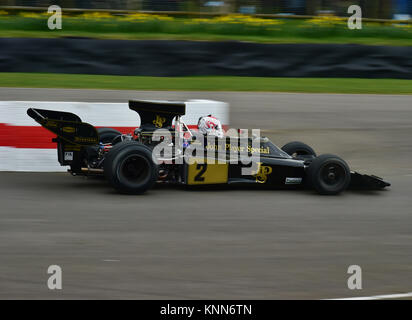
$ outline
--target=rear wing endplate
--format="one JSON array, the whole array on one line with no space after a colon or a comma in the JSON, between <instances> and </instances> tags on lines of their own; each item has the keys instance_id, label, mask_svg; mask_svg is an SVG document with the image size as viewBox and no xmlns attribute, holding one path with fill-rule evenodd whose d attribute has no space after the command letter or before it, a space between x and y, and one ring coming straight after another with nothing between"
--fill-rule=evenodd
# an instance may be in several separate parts
<instances>
[{"instance_id":1,"label":"rear wing endplate","mask_svg":"<svg viewBox=\"0 0 412 320\"><path fill-rule=\"evenodd\" d=\"M30 108L26 111L28 115L45 128L55 134L60 138L72 144L83 146L99 144L99 136L95 127L87 123L82 122L79 116L72 113L58 111Z\"/></svg>"}]
</instances>

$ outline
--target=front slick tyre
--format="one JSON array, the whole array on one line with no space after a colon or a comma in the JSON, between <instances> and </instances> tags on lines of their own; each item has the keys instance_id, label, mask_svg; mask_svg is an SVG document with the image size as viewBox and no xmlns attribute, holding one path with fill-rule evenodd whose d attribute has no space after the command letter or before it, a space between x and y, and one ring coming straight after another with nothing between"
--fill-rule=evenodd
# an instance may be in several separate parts
<instances>
[{"instance_id":1,"label":"front slick tyre","mask_svg":"<svg viewBox=\"0 0 412 320\"><path fill-rule=\"evenodd\" d=\"M122 133L112 128L99 128L97 129L99 136L99 141L104 144L108 143L112 143L112 142L114 139L115 138L122 135Z\"/></svg>"},{"instance_id":2,"label":"front slick tyre","mask_svg":"<svg viewBox=\"0 0 412 320\"><path fill-rule=\"evenodd\" d=\"M114 148L109 152L110 156L105 159L104 169L105 175L108 181L118 192L126 194L142 194L152 187L157 180L158 176L158 166L153 162L151 150L146 146L136 142L132 143L126 144L120 148Z\"/></svg>"},{"instance_id":3,"label":"front slick tyre","mask_svg":"<svg viewBox=\"0 0 412 320\"><path fill-rule=\"evenodd\" d=\"M283 146L281 149L291 156L298 159L301 158L305 159L306 158L312 158L316 157L316 154L314 150L308 145L304 143L296 141L292 142L290 142Z\"/></svg>"},{"instance_id":4,"label":"front slick tyre","mask_svg":"<svg viewBox=\"0 0 412 320\"><path fill-rule=\"evenodd\" d=\"M336 195L347 189L351 179L351 175L349 167L344 160L337 156L329 154L325 154L315 158L309 166L307 172L308 180L310 184L319 194L326 195Z\"/></svg>"}]
</instances>

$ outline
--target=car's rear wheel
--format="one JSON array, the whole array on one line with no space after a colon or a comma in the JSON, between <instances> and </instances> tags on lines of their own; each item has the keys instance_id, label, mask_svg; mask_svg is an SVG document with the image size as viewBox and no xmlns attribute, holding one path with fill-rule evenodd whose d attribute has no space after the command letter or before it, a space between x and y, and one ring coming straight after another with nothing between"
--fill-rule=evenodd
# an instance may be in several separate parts
<instances>
[{"instance_id":1,"label":"car's rear wheel","mask_svg":"<svg viewBox=\"0 0 412 320\"><path fill-rule=\"evenodd\" d=\"M318 193L326 195L335 195L347 189L351 179L351 175L349 167L345 161L336 155L325 154L314 159L309 166L307 170L307 178L309 183Z\"/></svg>"},{"instance_id":2,"label":"car's rear wheel","mask_svg":"<svg viewBox=\"0 0 412 320\"><path fill-rule=\"evenodd\" d=\"M99 128L97 129L99 136L99 142L106 144L106 143L110 143L114 140L113 139L122 134L122 133L115 129L111 128Z\"/></svg>"},{"instance_id":3,"label":"car's rear wheel","mask_svg":"<svg viewBox=\"0 0 412 320\"><path fill-rule=\"evenodd\" d=\"M119 192L129 194L139 194L143 193L152 187L157 180L158 176L158 167L153 160L151 149L144 145L133 141L120 143L110 151L105 159L104 166L104 174L111 185Z\"/></svg>"},{"instance_id":4,"label":"car's rear wheel","mask_svg":"<svg viewBox=\"0 0 412 320\"><path fill-rule=\"evenodd\" d=\"M314 150L308 145L302 142L294 141L295 142L290 142L283 146L281 149L291 156L298 159L301 158L301 159L310 158L316 157L316 154Z\"/></svg>"}]
</instances>

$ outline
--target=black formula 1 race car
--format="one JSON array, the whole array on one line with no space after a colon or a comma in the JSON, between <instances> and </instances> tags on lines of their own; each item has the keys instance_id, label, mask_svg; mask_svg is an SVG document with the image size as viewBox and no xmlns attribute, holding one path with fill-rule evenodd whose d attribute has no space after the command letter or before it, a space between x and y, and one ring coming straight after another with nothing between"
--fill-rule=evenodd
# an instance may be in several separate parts
<instances>
[{"instance_id":1,"label":"black formula 1 race car","mask_svg":"<svg viewBox=\"0 0 412 320\"><path fill-rule=\"evenodd\" d=\"M63 166L70 166L69 172L73 175L104 175L110 184L120 193L135 194L144 193L156 183L165 183L187 185L251 184L270 186L278 188L311 188L324 195L335 195L349 188L378 190L391 185L376 176L357 173L350 170L346 162L338 156L327 154L317 156L312 148L302 142L290 142L280 149L265 137L245 137L240 134L221 138L201 136L188 128L181 120L186 110L185 102L129 100L129 108L139 114L142 124L131 134L126 135L110 128L97 128L83 121L76 115L71 113L31 108L27 110L28 115L45 128L56 134L58 162Z\"/></svg>"}]
</instances>

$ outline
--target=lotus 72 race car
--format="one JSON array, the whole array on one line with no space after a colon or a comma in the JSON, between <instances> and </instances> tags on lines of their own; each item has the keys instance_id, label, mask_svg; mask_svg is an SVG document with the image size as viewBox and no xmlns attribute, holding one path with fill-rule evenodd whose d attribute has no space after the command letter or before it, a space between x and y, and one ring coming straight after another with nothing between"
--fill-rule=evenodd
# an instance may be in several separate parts
<instances>
[{"instance_id":1,"label":"lotus 72 race car","mask_svg":"<svg viewBox=\"0 0 412 320\"><path fill-rule=\"evenodd\" d=\"M131 134L123 134L111 128L96 128L90 124L84 122L76 115L71 113L31 108L27 110L28 115L45 128L56 134L57 152L58 160L61 165L70 167L69 172L73 175L104 175L110 184L120 193L135 194L144 193L156 183L164 183L188 185L248 184L262 185L280 188L295 188L304 187L314 189L320 194L331 195L337 194L348 188L369 189L382 189L390 185L378 177L350 171L347 163L338 156L327 154L317 156L312 148L302 142L291 142L279 148L266 138L254 136L245 138L242 134L222 138L201 136L198 132L191 131L181 120L186 108L185 102L129 100L129 108L139 114L142 124Z\"/></svg>"}]
</instances>

